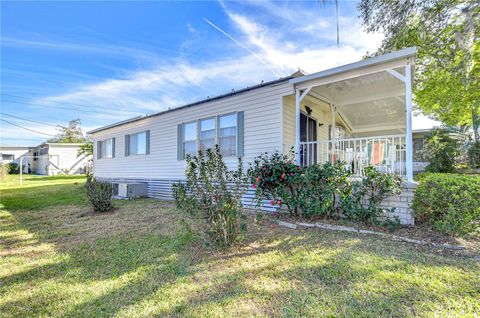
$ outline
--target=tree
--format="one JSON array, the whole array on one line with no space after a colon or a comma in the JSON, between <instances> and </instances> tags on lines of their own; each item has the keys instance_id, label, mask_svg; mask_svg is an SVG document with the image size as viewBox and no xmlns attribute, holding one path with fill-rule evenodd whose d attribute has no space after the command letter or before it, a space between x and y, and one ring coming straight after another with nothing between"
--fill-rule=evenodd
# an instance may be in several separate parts
<instances>
[{"instance_id":1,"label":"tree","mask_svg":"<svg viewBox=\"0 0 480 318\"><path fill-rule=\"evenodd\" d=\"M83 155L88 156L94 155L93 154L93 141L89 138L88 137L82 145L80 145L80 146L77 153L77 157L79 157Z\"/></svg>"},{"instance_id":2,"label":"tree","mask_svg":"<svg viewBox=\"0 0 480 318\"><path fill-rule=\"evenodd\" d=\"M417 61L416 65L417 69L414 85L414 96L416 105L427 115L452 126L469 126L473 131L474 145L478 145L480 141L479 131L480 119L480 2L468 0L362 0L358 6L367 32L381 31L386 35L377 54L399 49L408 46L416 46L418 50Z\"/></svg>"},{"instance_id":3,"label":"tree","mask_svg":"<svg viewBox=\"0 0 480 318\"><path fill-rule=\"evenodd\" d=\"M86 141L86 139L83 134L81 128L81 119L75 119L70 121L68 127L62 127L58 128L59 132L56 136L47 142L64 143L82 143Z\"/></svg>"}]
</instances>

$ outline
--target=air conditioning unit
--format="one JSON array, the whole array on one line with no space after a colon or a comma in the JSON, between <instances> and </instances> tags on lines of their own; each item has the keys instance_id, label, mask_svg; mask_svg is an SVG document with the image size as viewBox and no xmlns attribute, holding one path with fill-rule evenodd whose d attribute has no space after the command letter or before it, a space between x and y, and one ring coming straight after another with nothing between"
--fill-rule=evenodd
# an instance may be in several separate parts
<instances>
[{"instance_id":1,"label":"air conditioning unit","mask_svg":"<svg viewBox=\"0 0 480 318\"><path fill-rule=\"evenodd\" d=\"M124 199L131 198L146 197L147 195L147 184L145 183L118 183L117 185L116 198Z\"/></svg>"}]
</instances>

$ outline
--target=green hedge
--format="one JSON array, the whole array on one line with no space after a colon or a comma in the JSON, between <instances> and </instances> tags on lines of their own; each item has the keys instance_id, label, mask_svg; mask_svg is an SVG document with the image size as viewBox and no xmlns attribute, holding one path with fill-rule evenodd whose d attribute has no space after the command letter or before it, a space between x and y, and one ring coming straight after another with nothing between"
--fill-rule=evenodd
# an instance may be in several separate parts
<instances>
[{"instance_id":1,"label":"green hedge","mask_svg":"<svg viewBox=\"0 0 480 318\"><path fill-rule=\"evenodd\" d=\"M434 173L436 174L424 174L419 179L420 183L416 191L412 207L414 211L417 223L429 223L436 229L441 232L461 236L480 235L480 176Z\"/></svg>"}]
</instances>

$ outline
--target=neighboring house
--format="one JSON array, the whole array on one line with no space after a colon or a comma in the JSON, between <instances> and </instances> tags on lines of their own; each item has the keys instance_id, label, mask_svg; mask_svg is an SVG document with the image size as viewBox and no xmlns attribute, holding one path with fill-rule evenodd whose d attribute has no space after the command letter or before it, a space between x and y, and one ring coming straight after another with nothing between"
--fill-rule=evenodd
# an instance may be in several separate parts
<instances>
[{"instance_id":1,"label":"neighboring house","mask_svg":"<svg viewBox=\"0 0 480 318\"><path fill-rule=\"evenodd\" d=\"M429 163L425 161L422 155L424 148L427 136L434 128L429 129L421 129L412 131L413 147L413 168L414 172L420 172L425 170Z\"/></svg>"},{"instance_id":2,"label":"neighboring house","mask_svg":"<svg viewBox=\"0 0 480 318\"><path fill-rule=\"evenodd\" d=\"M78 150L82 144L68 143L45 143L35 147L31 147L30 152L30 172L37 174L49 175L66 174L74 174L85 173L87 166L91 160L91 156L82 155L78 157Z\"/></svg>"},{"instance_id":3,"label":"neighboring house","mask_svg":"<svg viewBox=\"0 0 480 318\"><path fill-rule=\"evenodd\" d=\"M29 153L31 147L27 146L5 146L1 145L0 148L1 160L0 164L7 164L13 162L19 165L22 161L24 171L28 171L29 167Z\"/></svg>"},{"instance_id":4,"label":"neighboring house","mask_svg":"<svg viewBox=\"0 0 480 318\"><path fill-rule=\"evenodd\" d=\"M8 163L13 161L20 165L21 161L23 164L23 172L45 175L68 174L72 174L85 173L86 167L91 163L91 156L82 155L78 157L78 151L81 144L65 143L44 143L37 146L22 147L14 146L0 146L0 152L2 155L2 163Z\"/></svg>"},{"instance_id":5,"label":"neighboring house","mask_svg":"<svg viewBox=\"0 0 480 318\"><path fill-rule=\"evenodd\" d=\"M93 172L97 178L106 180L148 183L148 196L163 198L170 197L170 187L173 182L184 178L185 156L218 144L228 166L233 168L241 156L246 164L262 153L279 151L285 153L294 148L296 163L303 165L338 160L346 161L354 175L361 176L366 165L376 166L379 170L399 174L409 181L413 181L412 106L412 95L411 86L416 48L408 48L399 51L308 75L298 72L290 76L191 104L142 117L135 118L96 129L89 132L94 141L94 155Z\"/></svg>"}]
</instances>

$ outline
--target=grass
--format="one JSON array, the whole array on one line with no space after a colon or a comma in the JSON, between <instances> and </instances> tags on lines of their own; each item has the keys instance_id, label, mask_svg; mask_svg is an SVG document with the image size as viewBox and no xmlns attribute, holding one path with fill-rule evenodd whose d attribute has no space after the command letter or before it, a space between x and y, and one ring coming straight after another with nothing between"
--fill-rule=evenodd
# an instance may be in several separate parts
<instances>
[{"instance_id":1,"label":"grass","mask_svg":"<svg viewBox=\"0 0 480 318\"><path fill-rule=\"evenodd\" d=\"M23 185L20 186L20 175L7 175L1 179L0 188L1 203L6 210L19 210L36 209L65 204L86 204L84 189L85 175L64 175L50 176L28 175L23 175Z\"/></svg>"},{"instance_id":2,"label":"grass","mask_svg":"<svg viewBox=\"0 0 480 318\"><path fill-rule=\"evenodd\" d=\"M348 233L310 230L296 231L273 227L266 221L259 225L250 224L246 243L222 254L203 247L196 233L197 224L168 203L147 199L116 202L117 210L111 214L93 215L83 197L81 179L47 178L41 181L34 178L23 188L2 189L2 208L0 212L0 317L238 317L265 316L292 317L349 316L353 317L458 316L474 317L480 315L480 263L472 260L439 254L434 251L418 249L412 245ZM23 202L26 197L40 204L35 206ZM6 204L3 195L6 190L8 195Z\"/></svg>"}]
</instances>

